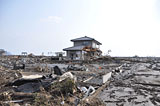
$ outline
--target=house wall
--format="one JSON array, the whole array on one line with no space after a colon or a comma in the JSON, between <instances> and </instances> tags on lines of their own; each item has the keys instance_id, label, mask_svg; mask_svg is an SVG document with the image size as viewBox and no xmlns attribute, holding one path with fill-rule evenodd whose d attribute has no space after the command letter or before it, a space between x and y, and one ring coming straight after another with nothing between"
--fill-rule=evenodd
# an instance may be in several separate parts
<instances>
[{"instance_id":1,"label":"house wall","mask_svg":"<svg viewBox=\"0 0 160 106\"><path fill-rule=\"evenodd\" d=\"M98 44L94 41L75 41L74 44L74 46L89 46L93 48L99 48L101 46L97 45Z\"/></svg>"},{"instance_id":2,"label":"house wall","mask_svg":"<svg viewBox=\"0 0 160 106\"><path fill-rule=\"evenodd\" d=\"M67 58L71 60L82 60L82 51L67 51Z\"/></svg>"},{"instance_id":3,"label":"house wall","mask_svg":"<svg viewBox=\"0 0 160 106\"><path fill-rule=\"evenodd\" d=\"M82 51L82 60L86 60L88 58L84 55L87 53L86 51Z\"/></svg>"},{"instance_id":4,"label":"house wall","mask_svg":"<svg viewBox=\"0 0 160 106\"><path fill-rule=\"evenodd\" d=\"M74 44L74 46L92 46L92 41L75 41Z\"/></svg>"},{"instance_id":5,"label":"house wall","mask_svg":"<svg viewBox=\"0 0 160 106\"><path fill-rule=\"evenodd\" d=\"M96 41L92 41L92 48L100 48L99 44L98 46L97 43L94 42Z\"/></svg>"}]
</instances>

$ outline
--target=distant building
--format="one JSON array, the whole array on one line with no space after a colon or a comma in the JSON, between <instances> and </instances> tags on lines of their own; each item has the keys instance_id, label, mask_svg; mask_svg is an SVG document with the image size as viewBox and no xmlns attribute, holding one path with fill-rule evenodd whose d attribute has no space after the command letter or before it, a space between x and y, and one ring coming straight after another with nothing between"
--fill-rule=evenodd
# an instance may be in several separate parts
<instances>
[{"instance_id":1,"label":"distant building","mask_svg":"<svg viewBox=\"0 0 160 106\"><path fill-rule=\"evenodd\" d=\"M21 54L25 56L27 55L27 52L22 52Z\"/></svg>"},{"instance_id":2,"label":"distant building","mask_svg":"<svg viewBox=\"0 0 160 106\"><path fill-rule=\"evenodd\" d=\"M64 57L62 56L66 53L62 52L55 52L56 56L59 57Z\"/></svg>"},{"instance_id":3,"label":"distant building","mask_svg":"<svg viewBox=\"0 0 160 106\"><path fill-rule=\"evenodd\" d=\"M56 56L55 55L54 60L63 60L63 55L66 53L62 52L55 52ZM53 60L53 57L52 58Z\"/></svg>"},{"instance_id":4,"label":"distant building","mask_svg":"<svg viewBox=\"0 0 160 106\"><path fill-rule=\"evenodd\" d=\"M63 49L63 50L67 52L67 58L71 60L82 60L94 58L101 56L102 52L100 49L100 45L102 45L101 43L93 38L91 38L86 36L84 37L77 38L75 39L70 40L75 43L74 44L72 47L71 47Z\"/></svg>"}]
</instances>

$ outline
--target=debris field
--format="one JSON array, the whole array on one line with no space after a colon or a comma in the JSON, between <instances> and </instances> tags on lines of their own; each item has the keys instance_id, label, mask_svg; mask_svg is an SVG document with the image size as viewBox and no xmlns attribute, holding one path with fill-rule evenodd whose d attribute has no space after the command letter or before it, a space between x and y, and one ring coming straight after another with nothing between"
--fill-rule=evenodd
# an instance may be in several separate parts
<instances>
[{"instance_id":1,"label":"debris field","mask_svg":"<svg viewBox=\"0 0 160 106\"><path fill-rule=\"evenodd\" d=\"M63 106L160 106L160 58L156 57L114 57L106 56L99 58L91 60L80 61L80 60L73 61L67 60L54 60L53 57L47 56L35 56L31 55L25 56L17 56L0 56L0 105L5 106Z\"/></svg>"}]
</instances>

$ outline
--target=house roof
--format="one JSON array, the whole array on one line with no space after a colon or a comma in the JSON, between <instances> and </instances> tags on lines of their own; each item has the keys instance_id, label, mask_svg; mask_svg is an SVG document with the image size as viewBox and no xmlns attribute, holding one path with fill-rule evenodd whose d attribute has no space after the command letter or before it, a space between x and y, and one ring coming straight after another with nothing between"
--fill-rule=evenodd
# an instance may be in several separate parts
<instances>
[{"instance_id":1,"label":"house roof","mask_svg":"<svg viewBox=\"0 0 160 106\"><path fill-rule=\"evenodd\" d=\"M82 37L70 40L73 42L78 41L95 41L98 45L102 45L103 44L99 42L93 38L85 36L83 37Z\"/></svg>"},{"instance_id":2,"label":"house roof","mask_svg":"<svg viewBox=\"0 0 160 106\"><path fill-rule=\"evenodd\" d=\"M85 47L83 46L74 46L72 47L71 47L63 49L65 51L69 51L69 50L73 51L77 50L81 50Z\"/></svg>"}]
</instances>

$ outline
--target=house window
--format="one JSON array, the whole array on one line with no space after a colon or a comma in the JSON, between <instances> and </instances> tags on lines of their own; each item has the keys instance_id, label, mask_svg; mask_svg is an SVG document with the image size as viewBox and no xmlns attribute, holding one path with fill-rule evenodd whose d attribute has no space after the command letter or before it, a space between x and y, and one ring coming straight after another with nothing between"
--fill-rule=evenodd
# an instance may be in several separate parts
<instances>
[{"instance_id":1,"label":"house window","mask_svg":"<svg viewBox=\"0 0 160 106\"><path fill-rule=\"evenodd\" d=\"M90 43L86 41L82 43L84 44L82 45L88 45Z\"/></svg>"}]
</instances>

